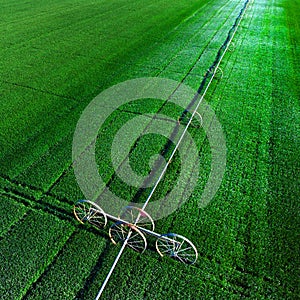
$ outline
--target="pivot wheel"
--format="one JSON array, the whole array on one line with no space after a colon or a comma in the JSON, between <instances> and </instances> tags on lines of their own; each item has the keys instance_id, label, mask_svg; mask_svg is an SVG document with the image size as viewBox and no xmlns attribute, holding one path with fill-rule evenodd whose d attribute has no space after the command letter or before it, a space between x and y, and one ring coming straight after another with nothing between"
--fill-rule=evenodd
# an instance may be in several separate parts
<instances>
[{"instance_id":1,"label":"pivot wheel","mask_svg":"<svg viewBox=\"0 0 300 300\"><path fill-rule=\"evenodd\" d=\"M137 225L151 231L154 231L155 225L153 220L149 214L143 210L137 207L133 206L126 206L121 212L119 216L120 219L134 225Z\"/></svg>"},{"instance_id":2,"label":"pivot wheel","mask_svg":"<svg viewBox=\"0 0 300 300\"><path fill-rule=\"evenodd\" d=\"M156 243L156 248L159 254L162 256L166 255L171 257L184 263L190 264L194 264L197 260L198 254L196 247L186 238L182 236L172 233L162 234L157 240Z\"/></svg>"},{"instance_id":3,"label":"pivot wheel","mask_svg":"<svg viewBox=\"0 0 300 300\"><path fill-rule=\"evenodd\" d=\"M109 235L111 240L114 244L123 243L127 240L127 247L128 246L134 250L138 252L144 252L147 246L147 242L145 237L143 233L141 231L131 224L124 223L120 221L118 221L110 227L109 231ZM129 238L127 239L127 238L129 234Z\"/></svg>"},{"instance_id":4,"label":"pivot wheel","mask_svg":"<svg viewBox=\"0 0 300 300\"><path fill-rule=\"evenodd\" d=\"M104 212L98 205L91 201L87 200L80 200L74 205L74 209L73 209L76 219L81 223L89 222L91 224L99 228L102 228L106 226L107 222L107 218L105 213Z\"/></svg>"}]
</instances>

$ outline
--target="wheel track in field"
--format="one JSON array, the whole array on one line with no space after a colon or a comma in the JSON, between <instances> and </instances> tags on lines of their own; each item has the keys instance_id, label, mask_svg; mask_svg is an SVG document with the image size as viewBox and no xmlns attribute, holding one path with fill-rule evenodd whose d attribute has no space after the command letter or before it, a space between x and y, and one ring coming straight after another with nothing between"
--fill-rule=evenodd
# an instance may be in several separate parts
<instances>
[{"instance_id":1,"label":"wheel track in field","mask_svg":"<svg viewBox=\"0 0 300 300\"><path fill-rule=\"evenodd\" d=\"M61 220L66 221L70 223L81 230L85 230L94 234L100 235L102 238L107 236L92 226L88 226L80 224L78 222L73 215L73 204L68 208L64 208L55 206L50 203L41 201L37 202L36 201L18 193L2 191L0 191L0 196L7 197L13 200L17 203L24 205L28 209L24 213L20 218L15 220L7 230L2 232L0 236L0 240L10 231L15 227L19 225L18 222L22 223L27 216L31 211L39 211L46 214L50 214L55 216Z\"/></svg>"},{"instance_id":2,"label":"wheel track in field","mask_svg":"<svg viewBox=\"0 0 300 300\"><path fill-rule=\"evenodd\" d=\"M24 213L20 218L14 220L14 222L10 224L10 226L5 229L7 230L2 231L0 237L0 243L1 241L1 240L5 239L6 235L7 237L11 231L18 226L22 225L23 223L31 212L29 208L27 208L27 209Z\"/></svg>"},{"instance_id":3,"label":"wheel track in field","mask_svg":"<svg viewBox=\"0 0 300 300\"><path fill-rule=\"evenodd\" d=\"M76 299L83 299L85 292L91 284L93 284L96 280L97 282L97 276L99 272L103 267L105 260L105 259L110 251L110 249L109 247L105 247L105 248L99 257L96 263L92 269L88 277L87 277L79 291L76 294ZM109 241L108 241L109 243L111 242Z\"/></svg>"},{"instance_id":4,"label":"wheel track in field","mask_svg":"<svg viewBox=\"0 0 300 300\"><path fill-rule=\"evenodd\" d=\"M28 297L30 293L30 291L36 287L38 283L42 280L42 278L48 274L51 269L51 268L56 262L58 258L63 252L66 247L67 243L71 242L74 238L77 232L76 228L70 235L68 239L67 239L65 243L53 257L51 261L45 268L37 279L30 285L25 293L22 297L21 299L23 300L28 299Z\"/></svg>"},{"instance_id":5,"label":"wheel track in field","mask_svg":"<svg viewBox=\"0 0 300 300\"><path fill-rule=\"evenodd\" d=\"M38 286L41 281L42 283L43 278L48 275L51 270L53 267L57 262L60 257L64 252L67 248L67 244L72 242L75 238L79 231L78 228L75 228L68 238L65 243L58 252L54 255L52 260L51 261L45 268L38 278L29 286L25 294L21 299L24 300L28 299L34 289ZM106 246L100 256L101 258L102 256L104 251L105 253L107 248Z\"/></svg>"}]
</instances>

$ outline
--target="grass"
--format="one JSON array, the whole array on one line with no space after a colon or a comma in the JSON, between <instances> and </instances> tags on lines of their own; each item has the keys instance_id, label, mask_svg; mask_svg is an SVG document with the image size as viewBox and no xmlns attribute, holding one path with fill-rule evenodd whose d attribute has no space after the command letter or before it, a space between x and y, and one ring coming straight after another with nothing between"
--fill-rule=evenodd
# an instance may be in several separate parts
<instances>
[{"instance_id":1,"label":"grass","mask_svg":"<svg viewBox=\"0 0 300 300\"><path fill-rule=\"evenodd\" d=\"M0 212L1 210L0 225L0 236L2 236L7 230L9 228L20 219L22 218L28 209L23 205L18 203L7 197L2 196L1 199L1 207Z\"/></svg>"},{"instance_id":2,"label":"grass","mask_svg":"<svg viewBox=\"0 0 300 300\"><path fill-rule=\"evenodd\" d=\"M148 76L166 77L179 80L197 89L223 42L245 1L201 0L165 1L161 0L150 3L146 1L42 1L27 4L16 1L1 3L0 40L4 46L0 51L0 74L1 114L5 117L0 120L0 207L0 299L91 299L95 297L119 249L109 243L106 230L100 231L88 226L78 225L72 215L72 203L84 197L77 184L72 167L71 152L73 134L77 121L86 105L101 91L113 84L132 78ZM202 129L192 127L189 131L199 150L200 171L196 188L186 203L174 213L156 223L156 232L175 232L190 238L198 249L199 258L195 266L186 266L165 257L161 259L154 250L154 240L149 239L149 248L142 256L128 249L124 253L104 293L104 299L190 299L207 298L296 299L299 295L299 210L298 205L299 191L299 49L299 1L271 0L252 1L234 40L234 51L227 53L221 65L224 76L213 81L206 98L221 123L226 137L227 155L226 171L218 194L206 208L199 208L199 201L210 172L211 152L209 143ZM117 177L112 165L110 151L114 136L125 123L140 114L158 112L176 119L183 111L166 101L145 99L121 107L110 116L99 133L96 148L96 157L100 173L111 190L129 200L143 201L150 189L143 190L137 199L138 190L129 187ZM135 144L130 154L130 165L136 173L144 175L149 172L149 159L164 147L167 139L154 135L145 135ZM180 156L176 155L153 200L169 192L175 184L181 171ZM171 147L164 155L170 155Z\"/></svg>"},{"instance_id":3,"label":"grass","mask_svg":"<svg viewBox=\"0 0 300 300\"><path fill-rule=\"evenodd\" d=\"M25 299L43 299L47 298L58 299L64 298L65 299L70 299L74 298L88 276L104 249L107 239L100 239L98 235L96 234L84 231L80 231L75 233L49 267L48 267L40 281L38 281L26 296ZM68 268L68 273L64 272Z\"/></svg>"},{"instance_id":4,"label":"grass","mask_svg":"<svg viewBox=\"0 0 300 300\"><path fill-rule=\"evenodd\" d=\"M38 212L34 212L30 211L27 215L12 227L2 238L0 242L1 248L1 254L0 258L1 262L1 284L0 288L3 299L14 299L22 297L31 285L43 272L46 267L50 263L71 234L73 228L69 224L58 219L51 215Z\"/></svg>"}]
</instances>

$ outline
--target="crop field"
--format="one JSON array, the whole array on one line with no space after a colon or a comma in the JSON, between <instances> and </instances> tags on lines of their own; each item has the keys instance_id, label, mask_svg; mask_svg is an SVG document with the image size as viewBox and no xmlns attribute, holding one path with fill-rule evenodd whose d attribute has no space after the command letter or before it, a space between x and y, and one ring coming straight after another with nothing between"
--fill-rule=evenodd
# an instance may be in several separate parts
<instances>
[{"instance_id":1,"label":"crop field","mask_svg":"<svg viewBox=\"0 0 300 300\"><path fill-rule=\"evenodd\" d=\"M155 231L161 233L174 232L185 236L195 244L199 255L195 265L186 265L167 257L160 257L155 250L155 240L149 237L147 250L142 254L126 248L100 299L130 300L155 299L300 299L300 209L299 205L300 143L299 135L300 129L300 0L130 0L39 0L35 1L1 0L0 5L0 96L0 300L33 299L95 299L121 247L111 244L107 228L98 229L89 224L79 224L73 214L73 205L80 199L85 199L74 174L72 155L72 144L76 125L85 108L102 91L126 80L148 77L173 79L203 94L209 74L208 70L216 63L239 19L240 25L220 64L221 71L217 72L205 96L222 127L226 142L226 168L220 187L211 202L201 207L199 203L210 174L213 157L209 139L201 126L190 126L188 131L197 147L200 165L196 185L188 200L173 213L156 221ZM127 121L144 114L151 124L154 114L163 114L177 121L183 110L166 99L139 99L120 106L106 119L97 136L95 156L99 174L110 191L128 201L145 202L152 188L131 187L119 177L114 164L119 154L111 151L115 137ZM132 145L129 155L130 166L135 173L145 177L150 171L151 159L160 152L167 160L175 146L169 145L167 137L150 133L142 136ZM181 153L174 156L151 201L164 197L173 189L182 170L181 160L190 150L186 144ZM178 204L184 194L178 196Z\"/></svg>"}]
</instances>

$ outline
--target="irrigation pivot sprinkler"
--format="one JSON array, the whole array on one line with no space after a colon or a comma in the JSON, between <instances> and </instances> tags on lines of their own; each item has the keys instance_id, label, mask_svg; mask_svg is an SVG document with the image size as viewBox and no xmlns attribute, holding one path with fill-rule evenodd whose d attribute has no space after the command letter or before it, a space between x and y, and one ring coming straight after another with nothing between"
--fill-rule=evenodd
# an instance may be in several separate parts
<instances>
[{"instance_id":1,"label":"irrigation pivot sprinkler","mask_svg":"<svg viewBox=\"0 0 300 300\"><path fill-rule=\"evenodd\" d=\"M81 223L89 222L89 223L98 228L106 227L108 220L115 222L109 227L109 237L114 244L125 244L129 247L138 252L143 253L147 247L147 243L146 236L148 235L156 238L156 249L160 256L168 256L183 263L189 264L193 264L196 262L198 255L197 249L192 242L183 236L173 233L161 234L154 232L155 226L154 221L146 211L134 206L127 206L123 209L118 217L106 213L94 202L87 200L79 200L74 206L74 213L77 220Z\"/></svg>"},{"instance_id":2,"label":"irrigation pivot sprinkler","mask_svg":"<svg viewBox=\"0 0 300 300\"><path fill-rule=\"evenodd\" d=\"M229 48L248 7L251 0L246 0L243 7L240 12L228 34L227 38L219 50L212 66L208 69L202 82L196 94L182 115L177 120L179 125L183 119L185 111L189 111L195 103L197 103L176 145L145 202L141 208L133 206L126 206L117 217L104 212L96 203L88 200L81 200L76 203L74 207L74 214L78 221L82 223L88 222L93 225L99 228L105 227L108 221L114 221L114 224L110 226L109 231L110 238L114 244L122 244L121 248L110 269L95 299L99 300L106 285L124 250L127 246L139 252L144 252L147 246L146 236L148 235L156 238L156 249L160 256L168 256L183 263L189 264L193 264L197 261L198 254L197 250L193 243L183 236L174 233L160 234L154 231L155 226L152 218L145 210L158 185L159 184L189 127L193 125L192 121L195 115L199 115L201 122L201 127L203 122L202 116L197 111L205 96L213 80L219 71L221 79L223 75L220 65L226 52L233 50Z\"/></svg>"}]
</instances>

